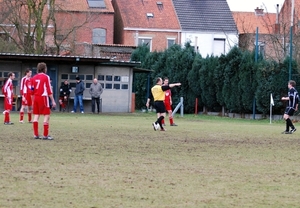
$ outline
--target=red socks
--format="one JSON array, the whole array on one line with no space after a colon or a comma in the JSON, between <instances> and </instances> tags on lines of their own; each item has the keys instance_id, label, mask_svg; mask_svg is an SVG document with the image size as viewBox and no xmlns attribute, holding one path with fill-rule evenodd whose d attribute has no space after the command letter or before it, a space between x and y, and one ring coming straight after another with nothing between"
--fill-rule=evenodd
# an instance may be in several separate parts
<instances>
[{"instance_id":1,"label":"red socks","mask_svg":"<svg viewBox=\"0 0 300 208\"><path fill-rule=\"evenodd\" d=\"M4 122L6 123L10 122L9 112L5 111Z\"/></svg>"},{"instance_id":2,"label":"red socks","mask_svg":"<svg viewBox=\"0 0 300 208\"><path fill-rule=\"evenodd\" d=\"M32 113L28 113L28 121L31 122L32 118ZM23 120L23 119L22 118L22 120Z\"/></svg>"},{"instance_id":3,"label":"red socks","mask_svg":"<svg viewBox=\"0 0 300 208\"><path fill-rule=\"evenodd\" d=\"M38 123L39 122L35 121L34 120L33 125L34 136L39 136L38 131Z\"/></svg>"},{"instance_id":4,"label":"red socks","mask_svg":"<svg viewBox=\"0 0 300 208\"><path fill-rule=\"evenodd\" d=\"M49 130L49 123L44 123L44 131L43 136L46 137L48 136Z\"/></svg>"},{"instance_id":5,"label":"red socks","mask_svg":"<svg viewBox=\"0 0 300 208\"><path fill-rule=\"evenodd\" d=\"M24 112L20 112L20 121L23 121L24 116Z\"/></svg>"}]
</instances>

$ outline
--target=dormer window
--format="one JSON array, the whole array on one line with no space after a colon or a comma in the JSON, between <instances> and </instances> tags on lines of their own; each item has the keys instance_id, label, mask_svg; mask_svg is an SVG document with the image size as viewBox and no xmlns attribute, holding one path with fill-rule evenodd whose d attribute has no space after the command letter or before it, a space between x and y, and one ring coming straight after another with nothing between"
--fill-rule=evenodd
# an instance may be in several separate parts
<instances>
[{"instance_id":1,"label":"dormer window","mask_svg":"<svg viewBox=\"0 0 300 208\"><path fill-rule=\"evenodd\" d=\"M255 15L258 16L263 16L264 14L264 9L260 8L257 7L255 10Z\"/></svg>"},{"instance_id":2,"label":"dormer window","mask_svg":"<svg viewBox=\"0 0 300 208\"><path fill-rule=\"evenodd\" d=\"M161 1L157 1L156 3L159 10L162 10L163 8L163 3Z\"/></svg>"},{"instance_id":3,"label":"dormer window","mask_svg":"<svg viewBox=\"0 0 300 208\"><path fill-rule=\"evenodd\" d=\"M104 0L87 0L88 4L90 8L106 8Z\"/></svg>"},{"instance_id":4,"label":"dormer window","mask_svg":"<svg viewBox=\"0 0 300 208\"><path fill-rule=\"evenodd\" d=\"M153 13L147 13L147 18L153 18L154 17Z\"/></svg>"}]
</instances>

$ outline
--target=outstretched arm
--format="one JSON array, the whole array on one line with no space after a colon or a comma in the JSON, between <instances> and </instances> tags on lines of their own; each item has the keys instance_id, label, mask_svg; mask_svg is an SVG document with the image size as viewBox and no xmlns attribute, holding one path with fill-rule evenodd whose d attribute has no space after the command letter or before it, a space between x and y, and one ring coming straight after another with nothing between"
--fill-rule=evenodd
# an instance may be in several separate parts
<instances>
[{"instance_id":1,"label":"outstretched arm","mask_svg":"<svg viewBox=\"0 0 300 208\"><path fill-rule=\"evenodd\" d=\"M174 84L164 85L162 86L162 90L165 91L176 86L181 86L181 83L172 83Z\"/></svg>"}]
</instances>

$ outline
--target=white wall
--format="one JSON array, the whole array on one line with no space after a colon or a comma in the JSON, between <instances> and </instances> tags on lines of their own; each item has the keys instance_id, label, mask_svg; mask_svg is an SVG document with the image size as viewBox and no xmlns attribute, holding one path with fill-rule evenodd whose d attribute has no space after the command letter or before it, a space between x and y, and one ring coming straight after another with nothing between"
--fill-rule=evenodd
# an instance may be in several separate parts
<instances>
[{"instance_id":1,"label":"white wall","mask_svg":"<svg viewBox=\"0 0 300 208\"><path fill-rule=\"evenodd\" d=\"M187 41L191 41L191 45L193 46L197 45L198 47L198 51L204 58L208 55L210 55L214 54L214 39L225 39L225 54L229 52L231 48L238 44L238 35L236 34L215 33L185 32L183 30L181 37L181 45L184 46L184 45ZM220 54L215 54L218 55Z\"/></svg>"},{"instance_id":2,"label":"white wall","mask_svg":"<svg viewBox=\"0 0 300 208\"><path fill-rule=\"evenodd\" d=\"M131 112L132 87L132 78L133 72L132 68L128 67L111 67L113 66L106 67L102 66L96 68L96 74L107 75L118 76L122 76L120 77L124 79L119 82L112 82L113 83L118 83L128 85L128 89L104 89L102 96L101 95L102 101L102 112ZM98 81L101 83L106 83L108 82L106 81Z\"/></svg>"}]
</instances>

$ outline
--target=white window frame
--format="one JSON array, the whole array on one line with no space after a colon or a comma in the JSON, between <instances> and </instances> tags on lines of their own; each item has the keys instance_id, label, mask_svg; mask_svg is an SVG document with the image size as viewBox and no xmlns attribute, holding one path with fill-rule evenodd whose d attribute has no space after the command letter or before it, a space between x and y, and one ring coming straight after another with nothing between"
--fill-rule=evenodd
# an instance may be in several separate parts
<instances>
[{"instance_id":1,"label":"white window frame","mask_svg":"<svg viewBox=\"0 0 300 208\"><path fill-rule=\"evenodd\" d=\"M176 44L176 38L167 38L167 48L169 48L174 45ZM173 44L171 45L169 45L169 41L173 41Z\"/></svg>"},{"instance_id":2,"label":"white window frame","mask_svg":"<svg viewBox=\"0 0 300 208\"><path fill-rule=\"evenodd\" d=\"M152 50L152 37L138 37L138 45L141 45L145 43L145 41L149 40L150 45L149 43L148 45L151 52Z\"/></svg>"},{"instance_id":3,"label":"white window frame","mask_svg":"<svg viewBox=\"0 0 300 208\"><path fill-rule=\"evenodd\" d=\"M107 30L103 28L94 28L93 31L93 35L92 40L93 44L105 44L106 42L107 34Z\"/></svg>"}]
</instances>

